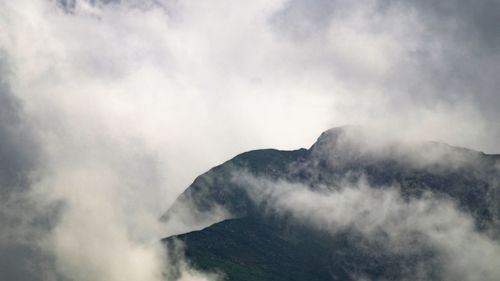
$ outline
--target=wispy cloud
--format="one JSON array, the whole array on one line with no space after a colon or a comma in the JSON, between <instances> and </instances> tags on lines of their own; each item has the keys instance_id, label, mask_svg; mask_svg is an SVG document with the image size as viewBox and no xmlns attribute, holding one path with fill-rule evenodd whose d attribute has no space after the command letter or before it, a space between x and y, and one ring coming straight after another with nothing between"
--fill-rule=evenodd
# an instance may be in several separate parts
<instances>
[{"instance_id":1,"label":"wispy cloud","mask_svg":"<svg viewBox=\"0 0 500 281\"><path fill-rule=\"evenodd\" d=\"M47 280L70 276L76 280L161 279L162 253L153 243L165 232L156 219L196 175L242 151L263 147L293 148L310 145L318 133L333 125L349 123L368 125L413 139L432 139L492 152L497 151L500 132L498 106L498 30L494 27L499 11L496 1L472 4L466 1L450 0L438 4L428 1L288 1L280 0L239 3L224 0L207 2L200 1L134 0L127 1L83 0L34 1L3 1L0 5L0 149L1 221L13 225L1 234L2 246L18 233L28 245L15 253L38 251L48 265L41 265ZM16 255L16 263L26 258Z\"/></svg>"},{"instance_id":2,"label":"wispy cloud","mask_svg":"<svg viewBox=\"0 0 500 281\"><path fill-rule=\"evenodd\" d=\"M473 217L459 209L455 203L448 199L429 193L419 198L405 199L400 195L400 191L397 187L373 188L365 181L325 190L314 190L299 183L271 180L246 174L240 174L237 179L248 185L251 196L257 203L266 206L267 213L290 216L297 222L319 230L326 231L333 236L348 230L358 232L369 241L382 244L380 251L387 251L393 255L410 255L424 249L432 249L437 257L422 260L416 259L408 276L403 276L403 280L426 280L436 278L435 273L439 272L438 280L496 280L500 274L496 263L500 256L500 247L497 240L485 233L477 230Z\"/></svg>"}]
</instances>

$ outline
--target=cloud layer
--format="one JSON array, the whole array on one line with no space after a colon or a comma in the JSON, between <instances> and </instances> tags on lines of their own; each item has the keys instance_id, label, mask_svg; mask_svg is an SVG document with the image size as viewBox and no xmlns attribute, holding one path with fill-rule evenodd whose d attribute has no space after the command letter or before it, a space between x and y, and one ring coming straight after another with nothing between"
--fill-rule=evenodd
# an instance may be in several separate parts
<instances>
[{"instance_id":1,"label":"cloud layer","mask_svg":"<svg viewBox=\"0 0 500 281\"><path fill-rule=\"evenodd\" d=\"M500 151L499 98L499 35L495 23L500 11L497 0L474 3L452 0L436 3L429 1L324 1L280 0L237 3L233 1L103 0L78 0L38 1L19 0L0 3L0 157L1 223L10 226L0 234L1 256L15 257L1 262L2 274L21 274L12 264L32 263L42 268L13 279L36 280L36 272L44 271L43 280L160 280L162 276L162 252L154 243L165 231L156 219L196 175L242 151L263 147L295 148L310 145L318 133L331 126L348 123L367 125L412 139L431 139L493 152ZM35 254L48 264L26 260Z\"/></svg>"},{"instance_id":2,"label":"cloud layer","mask_svg":"<svg viewBox=\"0 0 500 281\"><path fill-rule=\"evenodd\" d=\"M386 251L391 255L410 255L427 248L437 252L422 261L416 259L409 276L402 276L403 280L496 280L500 274L497 264L500 254L500 243L486 233L477 230L472 216L463 212L451 201L428 193L421 197L408 200L403 198L396 187L372 188L364 180L354 184L345 184L339 188L322 190L313 190L301 184L257 178L243 173L237 179L250 187L252 197L258 204L265 203L268 214L276 214L289 217L296 221L318 230L325 231L334 236L347 230L359 233L369 243L382 245L378 251ZM365 276L357 276L361 281Z\"/></svg>"}]
</instances>

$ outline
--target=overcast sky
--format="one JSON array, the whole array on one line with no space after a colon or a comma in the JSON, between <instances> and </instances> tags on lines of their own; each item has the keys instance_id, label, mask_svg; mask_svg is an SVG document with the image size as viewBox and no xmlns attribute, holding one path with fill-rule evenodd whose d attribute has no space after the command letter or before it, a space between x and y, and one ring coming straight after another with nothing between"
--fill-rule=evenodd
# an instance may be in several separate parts
<instances>
[{"instance_id":1,"label":"overcast sky","mask_svg":"<svg viewBox=\"0 0 500 281\"><path fill-rule=\"evenodd\" d=\"M430 0L256 0L252 1L134 0L18 0L0 2L0 179L2 195L0 221L24 226L48 248L55 263L74 274L73 267L86 266L100 272L92 260L92 248L78 256L72 254L82 240L99 245L106 241L105 235L90 241L88 233L112 222L109 234L124 233L114 247L123 250L124 264L133 263L137 251L154 260L156 253L140 243L162 233L154 221L197 175L243 151L268 147L291 149L310 146L322 131L334 126L353 124L376 127L386 133L413 139L434 140L491 153L500 153L500 27L500 1ZM52 211L63 214L47 240L45 227L29 224L41 213L49 215ZM93 280L120 279L120 275L111 269L106 276L92 276ZM0 235L0 241L16 236L18 229ZM147 268L133 274L140 279L154 270Z\"/></svg>"}]
</instances>

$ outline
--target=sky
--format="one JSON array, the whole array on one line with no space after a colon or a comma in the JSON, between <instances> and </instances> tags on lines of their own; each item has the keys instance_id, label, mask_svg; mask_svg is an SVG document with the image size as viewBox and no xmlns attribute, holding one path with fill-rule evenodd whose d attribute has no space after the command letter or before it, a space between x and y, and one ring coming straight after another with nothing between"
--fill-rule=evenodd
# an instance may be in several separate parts
<instances>
[{"instance_id":1,"label":"sky","mask_svg":"<svg viewBox=\"0 0 500 281\"><path fill-rule=\"evenodd\" d=\"M0 222L5 225L0 236L0 258L0 272L17 280L36 280L41 271L45 280L64 280L70 276L76 280L122 280L125 274L139 280L158 280L161 254L153 242L165 232L156 220L197 175L244 151L261 148L295 149L312 145L321 132L335 126L350 124L374 127L382 132L411 139L438 141L491 153L500 153L500 79L500 31L496 24L500 14L500 1L429 0L308 0L204 1L184 0L18 0L0 2ZM21 270L23 264L32 262L33 272ZM123 257L110 265L109 257ZM188 278L202 278L188 270ZM102 253L102 260L94 259L97 252ZM30 261L29 256L38 257L40 262Z\"/></svg>"}]
</instances>

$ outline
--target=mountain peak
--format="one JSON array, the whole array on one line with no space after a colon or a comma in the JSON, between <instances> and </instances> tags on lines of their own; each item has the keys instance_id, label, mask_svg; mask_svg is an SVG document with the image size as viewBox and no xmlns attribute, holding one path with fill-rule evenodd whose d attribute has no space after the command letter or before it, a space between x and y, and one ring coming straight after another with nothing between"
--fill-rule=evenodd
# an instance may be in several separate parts
<instances>
[{"instance_id":1,"label":"mountain peak","mask_svg":"<svg viewBox=\"0 0 500 281\"><path fill-rule=\"evenodd\" d=\"M313 150L316 148L326 145L329 145L336 144L339 140L355 131L358 131L358 133L363 129L359 126L348 125L344 125L344 126L335 127L327 130L322 133L321 134L318 138L316 142L312 145L310 149Z\"/></svg>"},{"instance_id":2,"label":"mountain peak","mask_svg":"<svg viewBox=\"0 0 500 281\"><path fill-rule=\"evenodd\" d=\"M186 256L198 267L204 270L222 272L231 280L354 280L352 277L365 276L369 279L382 279L399 280L422 273L422 268L429 268L423 280L444 280L436 275L437 261L449 258L447 242L440 247L441 238L456 235L457 230L451 225L458 225L463 242L457 243L457 253L471 236L462 234L462 229L474 229L474 237L486 238L491 234L500 237L499 183L499 157L435 142L418 141L401 138L397 130L381 131L371 127L341 126L323 132L309 150L284 151L269 149L252 151L241 154L202 175L178 198L165 217L165 222L172 226L182 224L196 231L164 239L166 244L179 239L186 244ZM407 252L398 245L412 245ZM395 236L386 230L398 231ZM423 224L424 216L430 219ZM406 223L414 219L416 224ZM412 229L408 225L422 227Z\"/></svg>"}]
</instances>

